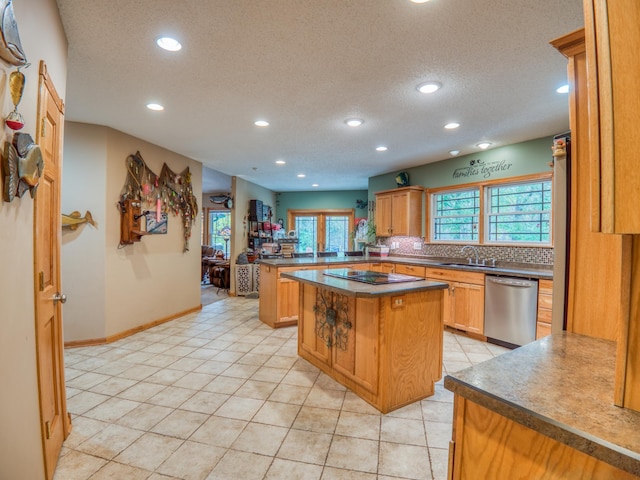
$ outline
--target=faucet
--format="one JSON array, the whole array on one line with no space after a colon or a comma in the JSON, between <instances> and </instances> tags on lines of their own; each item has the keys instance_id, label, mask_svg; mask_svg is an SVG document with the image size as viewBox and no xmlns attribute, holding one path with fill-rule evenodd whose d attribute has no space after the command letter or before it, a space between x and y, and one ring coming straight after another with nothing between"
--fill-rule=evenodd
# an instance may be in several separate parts
<instances>
[{"instance_id":1,"label":"faucet","mask_svg":"<svg viewBox=\"0 0 640 480\"><path fill-rule=\"evenodd\" d=\"M461 252L464 256L466 250L472 250L475 256L475 264L477 265L481 264L479 262L479 256L477 247L470 245L466 245L462 247ZM471 264L471 257L469 257L469 264Z\"/></svg>"}]
</instances>

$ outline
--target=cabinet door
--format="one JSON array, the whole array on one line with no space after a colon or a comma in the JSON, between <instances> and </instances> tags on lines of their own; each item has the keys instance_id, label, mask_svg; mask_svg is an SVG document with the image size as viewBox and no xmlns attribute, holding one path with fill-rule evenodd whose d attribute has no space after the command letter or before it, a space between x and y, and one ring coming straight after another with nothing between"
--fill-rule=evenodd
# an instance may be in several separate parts
<instances>
[{"instance_id":1,"label":"cabinet door","mask_svg":"<svg viewBox=\"0 0 640 480\"><path fill-rule=\"evenodd\" d=\"M331 363L330 349L326 344L316 333L316 313L313 308L316 304L316 288L303 283L300 287L300 295L303 297L299 305L304 306L300 314L298 324L298 340L299 350L303 350L327 365Z\"/></svg>"},{"instance_id":2,"label":"cabinet door","mask_svg":"<svg viewBox=\"0 0 640 480\"><path fill-rule=\"evenodd\" d=\"M392 195L380 195L376 197L376 207L375 214L376 234L378 236L392 236Z\"/></svg>"},{"instance_id":3,"label":"cabinet door","mask_svg":"<svg viewBox=\"0 0 640 480\"><path fill-rule=\"evenodd\" d=\"M395 267L395 272L397 273L411 275L421 277L425 277L425 267L423 266L412 265L396 264Z\"/></svg>"},{"instance_id":4,"label":"cabinet door","mask_svg":"<svg viewBox=\"0 0 640 480\"><path fill-rule=\"evenodd\" d=\"M452 309L453 313L453 322L455 327L473 333L482 335L484 331L484 286L480 285L458 283L454 283L451 288L453 293L453 305Z\"/></svg>"},{"instance_id":5,"label":"cabinet door","mask_svg":"<svg viewBox=\"0 0 640 480\"><path fill-rule=\"evenodd\" d=\"M356 300L352 298L348 303L351 314L351 328L347 328L343 325L338 324L343 341L337 341L332 349L332 368L376 395L378 386L378 341L379 337L378 326L378 299L370 299L360 298ZM355 316L352 316L355 308Z\"/></svg>"},{"instance_id":6,"label":"cabinet door","mask_svg":"<svg viewBox=\"0 0 640 480\"><path fill-rule=\"evenodd\" d=\"M299 306L299 282L285 278L281 278L278 280L277 303L277 316L276 323L290 322L298 320Z\"/></svg>"},{"instance_id":7,"label":"cabinet door","mask_svg":"<svg viewBox=\"0 0 640 480\"><path fill-rule=\"evenodd\" d=\"M387 273L393 273L395 269L393 263L385 263L379 262L381 263L371 263L369 269L373 271Z\"/></svg>"}]
</instances>

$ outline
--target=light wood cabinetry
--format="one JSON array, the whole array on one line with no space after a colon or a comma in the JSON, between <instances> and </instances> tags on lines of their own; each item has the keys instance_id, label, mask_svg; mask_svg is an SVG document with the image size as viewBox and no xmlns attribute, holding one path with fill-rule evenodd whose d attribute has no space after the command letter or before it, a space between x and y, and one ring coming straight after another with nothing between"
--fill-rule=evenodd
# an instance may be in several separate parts
<instances>
[{"instance_id":1,"label":"light wood cabinetry","mask_svg":"<svg viewBox=\"0 0 640 480\"><path fill-rule=\"evenodd\" d=\"M449 288L445 291L443 319L445 325L479 335L484 335L484 274L477 272L458 271L441 269L426 268L425 275L428 280L448 282Z\"/></svg>"},{"instance_id":2,"label":"light wood cabinetry","mask_svg":"<svg viewBox=\"0 0 640 480\"><path fill-rule=\"evenodd\" d=\"M552 305L553 297L553 281L549 280L540 280L538 288L537 324L536 327L536 339L539 339L551 334Z\"/></svg>"},{"instance_id":3,"label":"light wood cabinetry","mask_svg":"<svg viewBox=\"0 0 640 480\"><path fill-rule=\"evenodd\" d=\"M369 265L369 269L373 271L387 273L393 273L395 270L395 266L393 263L381 262L373 262Z\"/></svg>"},{"instance_id":4,"label":"light wood cabinetry","mask_svg":"<svg viewBox=\"0 0 640 480\"><path fill-rule=\"evenodd\" d=\"M640 217L636 206L640 204L640 171L637 166L637 156L640 149L639 120L640 102L640 57L637 50L640 45L640 3L636 0L585 0L584 5L586 36L590 121L589 125L590 157L591 168L594 173L591 191L593 230L609 233L640 233Z\"/></svg>"},{"instance_id":5,"label":"light wood cabinetry","mask_svg":"<svg viewBox=\"0 0 640 480\"><path fill-rule=\"evenodd\" d=\"M395 273L403 274L421 277L425 278L425 274L426 268L423 266L415 265L395 264Z\"/></svg>"},{"instance_id":6,"label":"light wood cabinetry","mask_svg":"<svg viewBox=\"0 0 640 480\"><path fill-rule=\"evenodd\" d=\"M411 186L375 193L376 203L375 220L377 236L422 236L422 217L424 188L419 186Z\"/></svg>"},{"instance_id":7,"label":"light wood cabinetry","mask_svg":"<svg viewBox=\"0 0 640 480\"><path fill-rule=\"evenodd\" d=\"M435 381L440 380L442 368L442 290L431 290L392 296L354 297L328 291L306 283L301 283L300 320L298 324L298 354L382 412L386 413L433 394ZM324 330L318 326L325 324L322 307L318 304L335 306L337 302L341 302L341 308L346 307L344 315L349 322L348 327L339 313L335 322L344 335L338 341L332 336L332 344L319 337L318 332Z\"/></svg>"},{"instance_id":8,"label":"light wood cabinetry","mask_svg":"<svg viewBox=\"0 0 640 480\"><path fill-rule=\"evenodd\" d=\"M454 423L453 427L455 443L451 444L449 453L450 457L449 474L453 480L473 480L477 479L510 480L515 478L538 479L584 479L589 478L631 480L637 477L500 415L460 396L456 395L454 405Z\"/></svg>"}]
</instances>

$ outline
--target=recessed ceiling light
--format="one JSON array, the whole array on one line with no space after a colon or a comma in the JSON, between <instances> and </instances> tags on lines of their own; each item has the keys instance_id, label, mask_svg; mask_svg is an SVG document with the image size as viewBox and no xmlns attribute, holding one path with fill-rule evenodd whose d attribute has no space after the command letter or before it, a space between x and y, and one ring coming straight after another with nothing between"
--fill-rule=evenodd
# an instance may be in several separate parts
<instances>
[{"instance_id":1,"label":"recessed ceiling light","mask_svg":"<svg viewBox=\"0 0 640 480\"><path fill-rule=\"evenodd\" d=\"M420 84L415 88L417 88L419 92L426 94L430 94L435 92L441 88L442 86L439 82L431 81L427 82L425 82Z\"/></svg>"},{"instance_id":2,"label":"recessed ceiling light","mask_svg":"<svg viewBox=\"0 0 640 480\"><path fill-rule=\"evenodd\" d=\"M297 177L300 178L304 178L307 176L304 174L298 174Z\"/></svg>"},{"instance_id":3,"label":"recessed ceiling light","mask_svg":"<svg viewBox=\"0 0 640 480\"><path fill-rule=\"evenodd\" d=\"M409 0L413 3L419 4L426 3L430 0Z\"/></svg>"},{"instance_id":4,"label":"recessed ceiling light","mask_svg":"<svg viewBox=\"0 0 640 480\"><path fill-rule=\"evenodd\" d=\"M161 48L168 51L177 51L181 50L182 46L179 41L173 38L169 37L160 37L156 39L157 45Z\"/></svg>"},{"instance_id":5,"label":"recessed ceiling light","mask_svg":"<svg viewBox=\"0 0 640 480\"><path fill-rule=\"evenodd\" d=\"M283 165L287 163L284 160L280 159L278 160L276 160L275 163L279 165Z\"/></svg>"},{"instance_id":6,"label":"recessed ceiling light","mask_svg":"<svg viewBox=\"0 0 640 480\"><path fill-rule=\"evenodd\" d=\"M556 92L561 94L565 94L569 92L569 85L567 84L565 84L556 89Z\"/></svg>"},{"instance_id":7,"label":"recessed ceiling light","mask_svg":"<svg viewBox=\"0 0 640 480\"><path fill-rule=\"evenodd\" d=\"M345 122L348 126L352 127L356 127L361 126L364 122L364 120L356 118L352 118L345 120Z\"/></svg>"},{"instance_id":8,"label":"recessed ceiling light","mask_svg":"<svg viewBox=\"0 0 640 480\"><path fill-rule=\"evenodd\" d=\"M377 148L376 146L376 151L381 152L387 151L388 149L388 147L384 146L378 146Z\"/></svg>"},{"instance_id":9,"label":"recessed ceiling light","mask_svg":"<svg viewBox=\"0 0 640 480\"><path fill-rule=\"evenodd\" d=\"M449 151L449 153L451 156L456 156L460 153L459 150L453 150Z\"/></svg>"},{"instance_id":10,"label":"recessed ceiling light","mask_svg":"<svg viewBox=\"0 0 640 480\"><path fill-rule=\"evenodd\" d=\"M486 149L493 144L490 142L480 142L482 143L478 143L476 146L484 150L485 149Z\"/></svg>"},{"instance_id":11,"label":"recessed ceiling light","mask_svg":"<svg viewBox=\"0 0 640 480\"><path fill-rule=\"evenodd\" d=\"M154 111L160 111L164 110L164 107L162 105L154 103L150 103L146 105L147 108Z\"/></svg>"},{"instance_id":12,"label":"recessed ceiling light","mask_svg":"<svg viewBox=\"0 0 640 480\"><path fill-rule=\"evenodd\" d=\"M264 127L269 126L269 122L268 122L264 120L258 120L254 122L255 125L259 127Z\"/></svg>"},{"instance_id":13,"label":"recessed ceiling light","mask_svg":"<svg viewBox=\"0 0 640 480\"><path fill-rule=\"evenodd\" d=\"M446 129L455 129L459 127L460 125L459 123L455 122L450 122L443 127Z\"/></svg>"},{"instance_id":14,"label":"recessed ceiling light","mask_svg":"<svg viewBox=\"0 0 640 480\"><path fill-rule=\"evenodd\" d=\"M319 187L319 184L315 183L311 185L313 186L311 187Z\"/></svg>"}]
</instances>

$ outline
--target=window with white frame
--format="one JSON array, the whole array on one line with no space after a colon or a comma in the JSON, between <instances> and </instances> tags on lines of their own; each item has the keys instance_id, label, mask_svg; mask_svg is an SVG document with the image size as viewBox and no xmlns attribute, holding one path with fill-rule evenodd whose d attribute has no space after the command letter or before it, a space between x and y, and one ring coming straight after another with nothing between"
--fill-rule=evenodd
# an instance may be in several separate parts
<instances>
[{"instance_id":1,"label":"window with white frame","mask_svg":"<svg viewBox=\"0 0 640 480\"><path fill-rule=\"evenodd\" d=\"M485 243L516 244L528 244L551 245L552 240L551 235L552 188L551 180L539 180L537 181L494 185L485 187L486 194L485 237Z\"/></svg>"},{"instance_id":2,"label":"window with white frame","mask_svg":"<svg viewBox=\"0 0 640 480\"><path fill-rule=\"evenodd\" d=\"M467 189L455 190L449 190L432 194L432 209L431 240L437 242L456 242L477 243L479 238L480 192L479 186Z\"/></svg>"}]
</instances>

